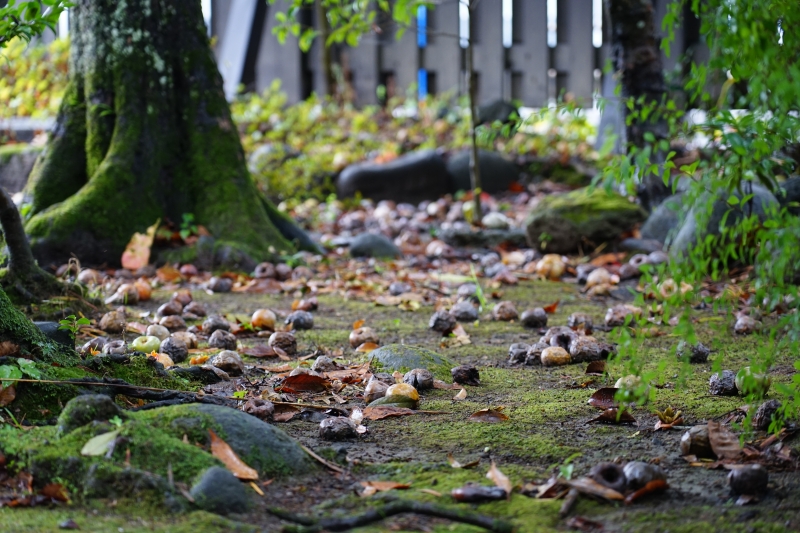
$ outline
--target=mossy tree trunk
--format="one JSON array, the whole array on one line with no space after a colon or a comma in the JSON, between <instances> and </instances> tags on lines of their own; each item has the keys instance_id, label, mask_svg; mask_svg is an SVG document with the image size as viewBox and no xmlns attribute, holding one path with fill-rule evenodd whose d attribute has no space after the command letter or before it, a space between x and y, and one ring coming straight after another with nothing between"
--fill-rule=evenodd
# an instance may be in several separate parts
<instances>
[{"instance_id":1,"label":"mossy tree trunk","mask_svg":"<svg viewBox=\"0 0 800 533\"><path fill-rule=\"evenodd\" d=\"M20 347L19 356L64 365L74 364L79 358L75 350L48 339L36 325L25 317L12 303L7 294L0 289L0 343L10 342Z\"/></svg>"},{"instance_id":2,"label":"mossy tree trunk","mask_svg":"<svg viewBox=\"0 0 800 533\"><path fill-rule=\"evenodd\" d=\"M621 74L622 96L635 100L634 113L626 123L626 134L629 145L641 149L649 145L653 146L654 161L662 164L666 155L647 139L651 133L657 141L666 138L668 134L668 125L658 107L665 101L667 93L660 48L660 40L656 34L652 0L605 0L611 23L612 54L615 70ZM645 208L653 208L671 194L660 176L648 175L643 178L639 193ZM641 113L643 108L656 105L655 112L645 116Z\"/></svg>"},{"instance_id":3,"label":"mossy tree trunk","mask_svg":"<svg viewBox=\"0 0 800 533\"><path fill-rule=\"evenodd\" d=\"M74 254L83 262L116 264L133 232L141 232L160 218L180 222L184 213L192 213L197 223L206 226L218 242L234 246L258 260L282 251L290 252L295 248L273 222L247 170L243 150L223 92L223 83L209 45L199 0L78 0L71 13L72 37L69 86L47 146L30 177L27 192L33 207L25 228L38 261L61 263Z\"/></svg>"}]
</instances>

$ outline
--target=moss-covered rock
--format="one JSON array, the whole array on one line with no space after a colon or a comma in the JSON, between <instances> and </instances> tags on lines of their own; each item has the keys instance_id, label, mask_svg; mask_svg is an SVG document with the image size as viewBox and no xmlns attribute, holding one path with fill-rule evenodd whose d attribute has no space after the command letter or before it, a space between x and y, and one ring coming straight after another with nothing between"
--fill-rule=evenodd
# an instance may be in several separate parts
<instances>
[{"instance_id":1,"label":"moss-covered rock","mask_svg":"<svg viewBox=\"0 0 800 533\"><path fill-rule=\"evenodd\" d=\"M571 253L581 248L594 247L602 243L617 239L623 233L633 228L635 224L644 220L647 216L643 209L623 196L600 189L580 189L561 195L549 196L543 199L530 215L526 225L529 244L534 247L553 253Z\"/></svg>"},{"instance_id":2,"label":"moss-covered rock","mask_svg":"<svg viewBox=\"0 0 800 533\"><path fill-rule=\"evenodd\" d=\"M371 364L376 370L389 372L398 371L403 373L416 368L424 368L432 372L435 377L444 380L450 380L450 369L456 365L451 361L428 349L419 347L399 344L391 344L374 350L370 355Z\"/></svg>"},{"instance_id":3,"label":"moss-covered rock","mask_svg":"<svg viewBox=\"0 0 800 533\"><path fill-rule=\"evenodd\" d=\"M204 510L218 514L226 515L230 513L241 513L248 510L250 503L247 491L242 483L227 469L219 467L211 467L202 474L192 488L190 493L198 507Z\"/></svg>"},{"instance_id":4,"label":"moss-covered rock","mask_svg":"<svg viewBox=\"0 0 800 533\"><path fill-rule=\"evenodd\" d=\"M68 433L73 430L86 425L93 421L108 421L115 417L121 417L125 416L123 412L113 401L110 397L100 394L89 394L76 397L69 401L60 415L58 419L58 430L61 435Z\"/></svg>"}]
</instances>

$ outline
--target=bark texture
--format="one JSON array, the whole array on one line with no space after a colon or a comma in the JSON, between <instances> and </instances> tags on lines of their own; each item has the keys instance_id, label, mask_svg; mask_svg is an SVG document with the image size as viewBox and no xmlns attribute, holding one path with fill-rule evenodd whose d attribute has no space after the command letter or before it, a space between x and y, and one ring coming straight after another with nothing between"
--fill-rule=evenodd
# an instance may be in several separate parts
<instances>
[{"instance_id":1,"label":"bark texture","mask_svg":"<svg viewBox=\"0 0 800 533\"><path fill-rule=\"evenodd\" d=\"M12 303L4 291L0 290L0 342L10 342L20 347L19 356L30 358L46 362L54 362L64 365L74 364L79 358L75 350L59 344L47 338L40 329L24 316Z\"/></svg>"},{"instance_id":2,"label":"bark texture","mask_svg":"<svg viewBox=\"0 0 800 533\"><path fill-rule=\"evenodd\" d=\"M651 0L604 0L611 20L612 57L616 71L621 74L622 97L633 98L637 103L634 109L639 111L645 106L653 104L661 104L667 96L667 88L664 78L660 47L660 39L656 33L654 18L654 10ZM666 138L668 133L667 123L657 112L644 119L634 116L632 120L627 121L626 131L628 144L640 148L646 147L645 134L650 131L657 140ZM639 195L646 209L654 207L671 194L659 176L646 176L641 184ZM654 146L654 157L657 162L663 162L664 155L657 153Z\"/></svg>"},{"instance_id":3,"label":"bark texture","mask_svg":"<svg viewBox=\"0 0 800 533\"><path fill-rule=\"evenodd\" d=\"M27 190L33 209L25 228L38 261L61 263L74 254L83 262L117 264L125 246L134 232L141 232L160 218L180 222L184 213L193 213L197 222L207 227L220 245L235 246L258 260L295 247L271 220L264 203L247 170L243 150L223 92L222 80L209 45L199 0L78 0L71 13L72 41L69 86L48 145L31 176Z\"/></svg>"}]
</instances>

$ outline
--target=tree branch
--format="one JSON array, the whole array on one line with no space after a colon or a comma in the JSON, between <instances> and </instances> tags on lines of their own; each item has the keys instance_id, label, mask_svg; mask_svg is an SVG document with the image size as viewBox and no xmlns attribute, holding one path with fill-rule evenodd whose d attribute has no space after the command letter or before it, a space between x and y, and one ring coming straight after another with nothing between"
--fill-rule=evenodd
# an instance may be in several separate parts
<instances>
[{"instance_id":1,"label":"tree branch","mask_svg":"<svg viewBox=\"0 0 800 533\"><path fill-rule=\"evenodd\" d=\"M415 501L396 501L381 507L369 510L361 514L338 518L329 518L315 519L308 517L298 516L279 509L269 508L268 512L284 520L295 522L301 525L294 525L284 526L283 531L294 533L317 533L323 531L345 531L381 521L391 516L407 513L412 513L439 518L472 525L497 533L511 533L514 529L512 525L506 521L467 511Z\"/></svg>"}]
</instances>

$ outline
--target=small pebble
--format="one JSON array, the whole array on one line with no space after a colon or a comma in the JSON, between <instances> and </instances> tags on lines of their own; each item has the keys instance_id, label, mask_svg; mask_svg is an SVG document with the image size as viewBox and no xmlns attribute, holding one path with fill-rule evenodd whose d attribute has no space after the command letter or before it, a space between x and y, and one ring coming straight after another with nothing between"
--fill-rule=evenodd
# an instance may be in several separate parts
<instances>
[{"instance_id":1,"label":"small pebble","mask_svg":"<svg viewBox=\"0 0 800 533\"><path fill-rule=\"evenodd\" d=\"M530 349L530 345L523 343L513 343L509 348L509 361L511 364L522 363L524 362L527 355L528 350Z\"/></svg>"},{"instance_id":2,"label":"small pebble","mask_svg":"<svg viewBox=\"0 0 800 533\"><path fill-rule=\"evenodd\" d=\"M754 416L753 421L754 427L761 430L767 431L773 420L773 417L777 418L778 412L782 405L778 400L768 400L760 405Z\"/></svg>"},{"instance_id":3,"label":"small pebble","mask_svg":"<svg viewBox=\"0 0 800 533\"><path fill-rule=\"evenodd\" d=\"M121 333L126 327L126 316L118 311L112 311L103 315L99 323L99 328L108 333Z\"/></svg>"},{"instance_id":4,"label":"small pebble","mask_svg":"<svg viewBox=\"0 0 800 533\"><path fill-rule=\"evenodd\" d=\"M205 307L202 303L196 301L192 301L185 306L182 313L190 313L196 316L200 317L204 317L207 315L207 311Z\"/></svg>"},{"instance_id":5,"label":"small pebble","mask_svg":"<svg viewBox=\"0 0 800 533\"><path fill-rule=\"evenodd\" d=\"M217 330L221 330L230 331L231 327L229 322L220 316L218 315L211 315L203 322L202 327L202 331L206 334L210 335Z\"/></svg>"},{"instance_id":6,"label":"small pebble","mask_svg":"<svg viewBox=\"0 0 800 533\"><path fill-rule=\"evenodd\" d=\"M243 361L237 352L229 350L223 350L209 361L211 365L225 372L231 376L238 376L243 374L245 369Z\"/></svg>"},{"instance_id":7,"label":"small pebble","mask_svg":"<svg viewBox=\"0 0 800 533\"><path fill-rule=\"evenodd\" d=\"M503 321L510 321L518 318L518 313L513 303L509 301L502 301L497 304L492 311L492 316L494 320Z\"/></svg>"},{"instance_id":8,"label":"small pebble","mask_svg":"<svg viewBox=\"0 0 800 533\"><path fill-rule=\"evenodd\" d=\"M289 332L273 332L268 340L268 345L273 347L282 349L287 355L291 356L297 354L297 342L293 334Z\"/></svg>"},{"instance_id":9,"label":"small pebble","mask_svg":"<svg viewBox=\"0 0 800 533\"><path fill-rule=\"evenodd\" d=\"M274 412L274 404L270 401L258 398L251 398L244 404L243 408L244 412L252 415L262 420L267 420L271 418Z\"/></svg>"},{"instance_id":10,"label":"small pebble","mask_svg":"<svg viewBox=\"0 0 800 533\"><path fill-rule=\"evenodd\" d=\"M420 368L418 369L414 369L406 373L403 377L403 382L410 385L418 390L429 390L434 388L434 380L433 375L429 370Z\"/></svg>"},{"instance_id":11,"label":"small pebble","mask_svg":"<svg viewBox=\"0 0 800 533\"><path fill-rule=\"evenodd\" d=\"M344 417L330 417L320 421L319 432L319 437L325 440L338 441L357 437L356 424L350 418Z\"/></svg>"},{"instance_id":12,"label":"small pebble","mask_svg":"<svg viewBox=\"0 0 800 533\"><path fill-rule=\"evenodd\" d=\"M231 291L233 287L233 280L228 278L216 277L212 277L207 284L207 288L212 291L216 293L226 293Z\"/></svg>"},{"instance_id":13,"label":"small pebble","mask_svg":"<svg viewBox=\"0 0 800 533\"><path fill-rule=\"evenodd\" d=\"M746 465L739 465L729 473L728 479L731 490L734 494L757 495L762 495L767 489L769 478L768 472L766 468L759 464L748 464Z\"/></svg>"},{"instance_id":14,"label":"small pebble","mask_svg":"<svg viewBox=\"0 0 800 533\"><path fill-rule=\"evenodd\" d=\"M166 327L156 324L152 324L147 327L145 334L148 336L154 336L158 338L162 341L166 339L170 336L170 332Z\"/></svg>"},{"instance_id":15,"label":"small pebble","mask_svg":"<svg viewBox=\"0 0 800 533\"><path fill-rule=\"evenodd\" d=\"M540 358L543 366L560 366L570 364L571 360L569 353L563 348L559 346L551 346L544 349L541 354Z\"/></svg>"},{"instance_id":16,"label":"small pebble","mask_svg":"<svg viewBox=\"0 0 800 533\"><path fill-rule=\"evenodd\" d=\"M443 335L447 335L453 331L457 324L456 318L448 312L443 310L439 310L434 312L429 321L429 329L440 333Z\"/></svg>"},{"instance_id":17,"label":"small pebble","mask_svg":"<svg viewBox=\"0 0 800 533\"><path fill-rule=\"evenodd\" d=\"M625 479L627 480L627 486L628 490L637 490L643 487L653 480L666 480L666 474L660 466L653 464L640 461L632 461L625 465L623 470Z\"/></svg>"},{"instance_id":18,"label":"small pebble","mask_svg":"<svg viewBox=\"0 0 800 533\"><path fill-rule=\"evenodd\" d=\"M698 364L707 362L709 356L711 352L711 350L703 344L699 342L696 344L692 345L684 341L680 341L677 347L676 354L680 360L688 359L690 363Z\"/></svg>"},{"instance_id":19,"label":"small pebble","mask_svg":"<svg viewBox=\"0 0 800 533\"><path fill-rule=\"evenodd\" d=\"M209 337L208 346L212 348L217 348L225 350L236 350L237 346L237 340L234 334L224 330L217 330Z\"/></svg>"},{"instance_id":20,"label":"small pebble","mask_svg":"<svg viewBox=\"0 0 800 533\"><path fill-rule=\"evenodd\" d=\"M407 293L412 291L412 287L408 283L396 281L390 284L389 289L389 293L394 296L398 296L401 294Z\"/></svg>"},{"instance_id":21,"label":"small pebble","mask_svg":"<svg viewBox=\"0 0 800 533\"><path fill-rule=\"evenodd\" d=\"M294 311L288 315L285 321L285 324L291 324L295 330L308 330L313 329L314 323L313 315L306 311Z\"/></svg>"},{"instance_id":22,"label":"small pebble","mask_svg":"<svg viewBox=\"0 0 800 533\"><path fill-rule=\"evenodd\" d=\"M463 300L458 302L451 308L450 313L458 322L473 322L479 319L478 310L472 302L468 300Z\"/></svg>"},{"instance_id":23,"label":"small pebble","mask_svg":"<svg viewBox=\"0 0 800 533\"><path fill-rule=\"evenodd\" d=\"M321 373L334 371L344 368L329 357L323 355L318 357L313 364L311 368L313 371Z\"/></svg>"},{"instance_id":24,"label":"small pebble","mask_svg":"<svg viewBox=\"0 0 800 533\"><path fill-rule=\"evenodd\" d=\"M380 343L378 335L372 328L365 326L350 331L349 341L352 348L356 348L362 344L369 343L379 344Z\"/></svg>"},{"instance_id":25,"label":"small pebble","mask_svg":"<svg viewBox=\"0 0 800 533\"><path fill-rule=\"evenodd\" d=\"M528 309L523 312L520 318L522 325L527 328L543 328L547 326L548 317L546 311L540 307Z\"/></svg>"},{"instance_id":26,"label":"small pebble","mask_svg":"<svg viewBox=\"0 0 800 533\"><path fill-rule=\"evenodd\" d=\"M180 315L183 310L183 306L179 301L171 300L163 304L157 309L156 314L156 318L160 318L165 316Z\"/></svg>"},{"instance_id":27,"label":"small pebble","mask_svg":"<svg viewBox=\"0 0 800 533\"><path fill-rule=\"evenodd\" d=\"M179 338L174 336L170 336L161 343L160 352L167 354L171 358L174 363L183 363L188 357L188 348L185 342Z\"/></svg>"},{"instance_id":28,"label":"small pebble","mask_svg":"<svg viewBox=\"0 0 800 533\"><path fill-rule=\"evenodd\" d=\"M685 432L682 436L680 446L682 455L694 455L699 458L716 458L710 443L707 425L696 425Z\"/></svg>"},{"instance_id":29,"label":"small pebble","mask_svg":"<svg viewBox=\"0 0 800 533\"><path fill-rule=\"evenodd\" d=\"M724 396L733 396L737 395L737 390L735 382L735 373L730 370L724 370L720 373L716 373L711 376L709 380L709 391L711 395Z\"/></svg>"},{"instance_id":30,"label":"small pebble","mask_svg":"<svg viewBox=\"0 0 800 533\"><path fill-rule=\"evenodd\" d=\"M159 321L159 325L166 327L169 331L176 331L183 330L187 329L187 325L185 321L182 317L175 315L170 316L165 316Z\"/></svg>"},{"instance_id":31,"label":"small pebble","mask_svg":"<svg viewBox=\"0 0 800 533\"><path fill-rule=\"evenodd\" d=\"M472 365L461 365L450 370L454 382L463 385L480 385L479 373L476 367Z\"/></svg>"}]
</instances>

